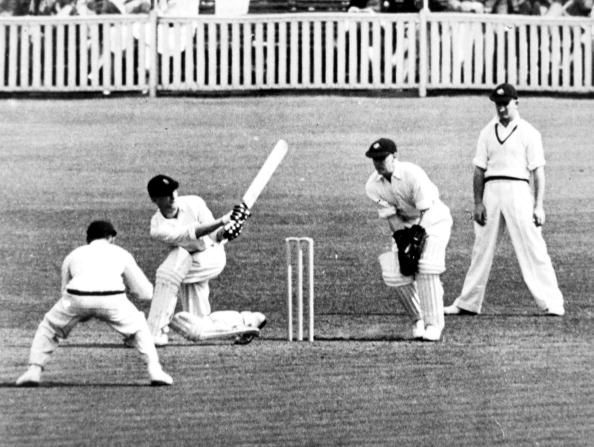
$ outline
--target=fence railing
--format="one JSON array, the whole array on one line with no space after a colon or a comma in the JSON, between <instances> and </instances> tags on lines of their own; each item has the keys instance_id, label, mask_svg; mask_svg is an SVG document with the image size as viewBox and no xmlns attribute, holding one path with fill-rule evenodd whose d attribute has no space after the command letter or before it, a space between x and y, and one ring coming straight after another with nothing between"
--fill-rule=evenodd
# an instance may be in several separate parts
<instances>
[{"instance_id":1,"label":"fence railing","mask_svg":"<svg viewBox=\"0 0 594 447\"><path fill-rule=\"evenodd\" d=\"M276 89L418 89L422 96L429 89L483 89L506 80L525 90L580 92L594 92L592 73L592 21L572 18L546 19L539 17L425 13L415 14L303 14L253 15L226 18L213 16L171 17L152 15L75 17L61 18L48 17L0 18L0 64L0 92L33 91L144 91L154 94L159 91L220 91Z\"/></svg>"}]
</instances>

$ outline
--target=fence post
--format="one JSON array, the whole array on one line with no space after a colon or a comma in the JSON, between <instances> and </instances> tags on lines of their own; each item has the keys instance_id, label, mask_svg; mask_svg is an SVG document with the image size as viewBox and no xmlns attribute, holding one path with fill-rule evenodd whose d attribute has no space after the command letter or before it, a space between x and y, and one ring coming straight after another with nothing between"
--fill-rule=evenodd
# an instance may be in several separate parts
<instances>
[{"instance_id":1,"label":"fence post","mask_svg":"<svg viewBox=\"0 0 594 447\"><path fill-rule=\"evenodd\" d=\"M428 24L427 17L430 12L427 6L427 1L424 1L424 7L419 12L420 23L419 38L419 97L426 97L427 93L428 68L427 59L428 55L427 40L427 30Z\"/></svg>"},{"instance_id":2,"label":"fence post","mask_svg":"<svg viewBox=\"0 0 594 447\"><path fill-rule=\"evenodd\" d=\"M158 14L156 9L152 9L149 14L149 25L150 31L149 35L150 37L149 48L150 54L148 55L150 59L149 68L149 95L151 98L155 98L157 94L158 74Z\"/></svg>"}]
</instances>

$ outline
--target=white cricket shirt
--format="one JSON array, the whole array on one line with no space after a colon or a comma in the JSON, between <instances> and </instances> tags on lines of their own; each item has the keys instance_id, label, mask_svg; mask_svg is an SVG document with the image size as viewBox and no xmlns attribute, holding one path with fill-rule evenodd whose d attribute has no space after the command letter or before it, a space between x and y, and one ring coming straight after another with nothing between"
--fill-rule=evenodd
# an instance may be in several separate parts
<instances>
[{"instance_id":1,"label":"white cricket shirt","mask_svg":"<svg viewBox=\"0 0 594 447\"><path fill-rule=\"evenodd\" d=\"M531 171L545 165L545 161L541 135L532 125L518 116L505 127L500 123L496 117L485 126L480 133L477 144L476 154L473 160L474 165L485 170L485 178L500 176L529 180Z\"/></svg>"},{"instance_id":2,"label":"white cricket shirt","mask_svg":"<svg viewBox=\"0 0 594 447\"><path fill-rule=\"evenodd\" d=\"M202 251L214 245L215 241L211 235L206 235L196 239L195 230L196 226L214 222L215 220L213 215L202 198L194 195L180 196L176 198L176 203L178 207L178 212L176 216L172 218L165 218L159 210L151 218L150 234L153 238L161 241L173 246L179 246L191 252Z\"/></svg>"},{"instance_id":3,"label":"white cricket shirt","mask_svg":"<svg viewBox=\"0 0 594 447\"><path fill-rule=\"evenodd\" d=\"M378 204L380 208L380 216L386 217L390 208L395 207L397 215L404 220L410 220L418 218L421 210L430 208L439 198L439 190L431 181L423 169L417 165L409 162L404 162L394 159L394 170L390 182L376 171L371 174L366 184L366 192L369 198Z\"/></svg>"},{"instance_id":4,"label":"white cricket shirt","mask_svg":"<svg viewBox=\"0 0 594 447\"><path fill-rule=\"evenodd\" d=\"M103 239L97 239L86 245L77 248L67 255L62 264L62 291L69 289L89 293L96 292L125 291L127 285L130 292L142 299L150 299L153 291L153 286L139 267L131 254L126 250Z\"/></svg>"}]
</instances>

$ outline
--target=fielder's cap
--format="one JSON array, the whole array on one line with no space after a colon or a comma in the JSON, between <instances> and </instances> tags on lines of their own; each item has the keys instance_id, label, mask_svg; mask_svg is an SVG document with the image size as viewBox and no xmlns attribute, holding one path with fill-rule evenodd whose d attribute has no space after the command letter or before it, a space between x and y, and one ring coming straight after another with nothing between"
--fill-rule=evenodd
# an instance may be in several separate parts
<instances>
[{"instance_id":1,"label":"fielder's cap","mask_svg":"<svg viewBox=\"0 0 594 447\"><path fill-rule=\"evenodd\" d=\"M491 101L496 102L504 102L509 101L512 99L518 99L518 95L516 90L514 86L508 83L504 83L497 86L491 93L489 97Z\"/></svg>"},{"instance_id":2,"label":"fielder's cap","mask_svg":"<svg viewBox=\"0 0 594 447\"><path fill-rule=\"evenodd\" d=\"M91 222L87 229L87 242L89 243L94 240L98 239L102 239L106 238L110 236L116 236L117 232L111 222L102 220L98 220Z\"/></svg>"},{"instance_id":3,"label":"fielder's cap","mask_svg":"<svg viewBox=\"0 0 594 447\"><path fill-rule=\"evenodd\" d=\"M374 159L382 159L389 155L397 152L397 147L395 143L391 139L385 138L381 138L373 142L365 154L368 157Z\"/></svg>"},{"instance_id":4,"label":"fielder's cap","mask_svg":"<svg viewBox=\"0 0 594 447\"><path fill-rule=\"evenodd\" d=\"M165 175L159 174L151 179L148 183L147 187L148 193L150 197L161 197L170 195L174 191L178 189L179 183L170 177Z\"/></svg>"}]
</instances>

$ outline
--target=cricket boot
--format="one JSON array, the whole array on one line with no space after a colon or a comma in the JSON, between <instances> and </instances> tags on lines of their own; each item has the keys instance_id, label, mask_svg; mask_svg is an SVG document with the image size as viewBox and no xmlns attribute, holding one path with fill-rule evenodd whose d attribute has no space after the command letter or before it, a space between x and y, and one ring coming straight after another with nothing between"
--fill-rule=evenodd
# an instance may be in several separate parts
<instances>
[{"instance_id":1,"label":"cricket boot","mask_svg":"<svg viewBox=\"0 0 594 447\"><path fill-rule=\"evenodd\" d=\"M34 387L39 385L42 369L42 367L38 365L30 365L27 371L18 378L15 385L22 387Z\"/></svg>"},{"instance_id":2,"label":"cricket boot","mask_svg":"<svg viewBox=\"0 0 594 447\"><path fill-rule=\"evenodd\" d=\"M256 328L260 330L267 324L267 320L265 315L259 312L254 312L244 311L240 313L246 326L252 328ZM249 344L254 338L259 336L252 333L245 333L235 338L235 344L241 344L239 345Z\"/></svg>"},{"instance_id":3,"label":"cricket boot","mask_svg":"<svg viewBox=\"0 0 594 447\"><path fill-rule=\"evenodd\" d=\"M173 380L171 376L164 371L159 363L152 363L148 365L148 371L150 379L150 386L168 386L173 384Z\"/></svg>"}]
</instances>

